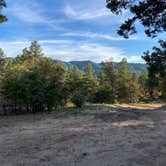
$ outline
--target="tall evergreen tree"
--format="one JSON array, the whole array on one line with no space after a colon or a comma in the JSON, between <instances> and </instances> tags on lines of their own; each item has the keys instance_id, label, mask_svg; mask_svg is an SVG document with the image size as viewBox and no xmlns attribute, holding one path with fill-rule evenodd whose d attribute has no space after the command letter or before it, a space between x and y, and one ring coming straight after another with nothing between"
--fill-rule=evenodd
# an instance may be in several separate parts
<instances>
[{"instance_id":1,"label":"tall evergreen tree","mask_svg":"<svg viewBox=\"0 0 166 166\"><path fill-rule=\"evenodd\" d=\"M99 87L95 95L94 102L97 103L112 103L112 94L111 92L110 83L109 83L105 73L102 69L98 76L98 79Z\"/></svg>"},{"instance_id":2,"label":"tall evergreen tree","mask_svg":"<svg viewBox=\"0 0 166 166\"><path fill-rule=\"evenodd\" d=\"M151 54L148 50L143 57L143 58L146 62L148 66L149 78L149 82L150 86L152 89L153 90L154 88L159 86L159 79L161 79L162 85L162 93L165 98L166 96L166 42L162 41L160 41L160 44L161 48L154 47L153 50L153 51Z\"/></svg>"},{"instance_id":3,"label":"tall evergreen tree","mask_svg":"<svg viewBox=\"0 0 166 166\"><path fill-rule=\"evenodd\" d=\"M31 54L29 50L27 49L29 48L25 48L24 47L23 52L21 56L23 60L28 60L30 58L30 54Z\"/></svg>"},{"instance_id":4,"label":"tall evergreen tree","mask_svg":"<svg viewBox=\"0 0 166 166\"><path fill-rule=\"evenodd\" d=\"M121 59L123 60L119 63L118 76L118 94L119 100L121 100L125 102L129 102L129 83L131 74L129 68L128 64L126 59Z\"/></svg>"},{"instance_id":5,"label":"tall evergreen tree","mask_svg":"<svg viewBox=\"0 0 166 166\"><path fill-rule=\"evenodd\" d=\"M141 97L144 98L148 97L149 93L148 78L148 72L146 71L144 71L140 74L139 79L140 89L141 93Z\"/></svg>"},{"instance_id":6,"label":"tall evergreen tree","mask_svg":"<svg viewBox=\"0 0 166 166\"><path fill-rule=\"evenodd\" d=\"M107 88L110 89L110 94L111 92L110 97L111 95L110 101L114 102L117 98L117 73L118 75L116 68L115 70L114 63L112 62L106 62L108 63L104 63L103 66L103 70L105 74L106 80L108 85Z\"/></svg>"},{"instance_id":7,"label":"tall evergreen tree","mask_svg":"<svg viewBox=\"0 0 166 166\"><path fill-rule=\"evenodd\" d=\"M138 75L136 73L132 73L131 76L131 78L129 82L129 90L128 88L129 92L128 101L131 103L135 103L139 101L140 93L140 86L138 82Z\"/></svg>"},{"instance_id":8,"label":"tall evergreen tree","mask_svg":"<svg viewBox=\"0 0 166 166\"><path fill-rule=\"evenodd\" d=\"M86 100L86 96L84 87L83 84L84 86L83 79L83 72L82 72L75 66L72 68L71 68L69 72L68 85L70 93L69 99L78 107L82 107L84 104Z\"/></svg>"},{"instance_id":9,"label":"tall evergreen tree","mask_svg":"<svg viewBox=\"0 0 166 166\"><path fill-rule=\"evenodd\" d=\"M37 57L35 58L42 57L44 55L42 51L41 47L37 41L33 41L31 44L31 45L29 49L30 55L33 57Z\"/></svg>"},{"instance_id":10,"label":"tall evergreen tree","mask_svg":"<svg viewBox=\"0 0 166 166\"><path fill-rule=\"evenodd\" d=\"M83 91L87 101L92 102L93 99L96 91L98 87L98 84L96 76L95 76L93 68L91 64L87 64L87 66L85 68L83 76L83 87L81 88L85 89Z\"/></svg>"}]
</instances>

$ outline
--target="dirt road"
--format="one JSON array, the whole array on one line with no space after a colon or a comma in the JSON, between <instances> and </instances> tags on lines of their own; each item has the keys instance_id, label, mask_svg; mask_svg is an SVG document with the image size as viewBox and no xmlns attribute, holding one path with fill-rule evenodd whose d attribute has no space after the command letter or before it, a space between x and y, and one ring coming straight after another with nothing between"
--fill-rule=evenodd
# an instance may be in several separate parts
<instances>
[{"instance_id":1,"label":"dirt road","mask_svg":"<svg viewBox=\"0 0 166 166\"><path fill-rule=\"evenodd\" d=\"M137 108L133 107L128 108L119 106L96 106L84 110L85 114L84 115L70 116L62 116L58 117L54 114L46 115L31 115L4 117L0 117L0 166L166 166L166 108L164 107L159 108L152 106L145 109L141 107Z\"/></svg>"}]
</instances>

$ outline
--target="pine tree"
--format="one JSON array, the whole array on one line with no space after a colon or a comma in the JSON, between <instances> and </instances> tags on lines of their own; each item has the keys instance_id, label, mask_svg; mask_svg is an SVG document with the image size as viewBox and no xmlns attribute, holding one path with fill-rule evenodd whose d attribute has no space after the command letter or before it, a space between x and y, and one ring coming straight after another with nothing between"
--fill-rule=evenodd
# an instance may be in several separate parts
<instances>
[{"instance_id":1,"label":"pine tree","mask_svg":"<svg viewBox=\"0 0 166 166\"><path fill-rule=\"evenodd\" d=\"M84 87L83 84L84 86L83 79L83 72L82 72L75 66L72 68L71 68L69 72L68 85L70 93L69 99L78 107L82 107L84 104L86 100L86 96Z\"/></svg>"},{"instance_id":2,"label":"pine tree","mask_svg":"<svg viewBox=\"0 0 166 166\"><path fill-rule=\"evenodd\" d=\"M84 94L86 97L86 101L91 102L93 101L93 99L98 87L98 84L96 76L95 76L93 68L91 64L88 64L85 68L83 76L83 90L82 90Z\"/></svg>"},{"instance_id":3,"label":"pine tree","mask_svg":"<svg viewBox=\"0 0 166 166\"><path fill-rule=\"evenodd\" d=\"M151 54L149 51L145 52L145 56L144 54L143 58L146 62L148 66L149 80L149 85L151 88L151 97L154 97L153 94L155 88L159 87L159 82L161 79L162 87L162 93L164 98L166 98L166 65L166 42L162 41L160 41L160 48L155 47L154 46L153 51Z\"/></svg>"},{"instance_id":4,"label":"pine tree","mask_svg":"<svg viewBox=\"0 0 166 166\"><path fill-rule=\"evenodd\" d=\"M30 54L33 58L34 57L38 58L43 56L44 54L43 55L41 47L37 41L33 41L31 44L31 45L29 49Z\"/></svg>"},{"instance_id":5,"label":"pine tree","mask_svg":"<svg viewBox=\"0 0 166 166\"><path fill-rule=\"evenodd\" d=\"M138 82L138 75L135 73L134 72L131 76L131 78L129 82L129 94L128 98L129 96L128 101L131 103L135 103L139 101L140 95L140 86Z\"/></svg>"},{"instance_id":6,"label":"pine tree","mask_svg":"<svg viewBox=\"0 0 166 166\"><path fill-rule=\"evenodd\" d=\"M123 60L119 63L118 76L118 96L119 100L126 102L129 102L129 83L131 74L129 68L128 64L126 59L121 59Z\"/></svg>"},{"instance_id":7,"label":"pine tree","mask_svg":"<svg viewBox=\"0 0 166 166\"><path fill-rule=\"evenodd\" d=\"M148 97L149 93L148 82L148 72L146 71L144 71L140 74L139 79L140 89L141 93L141 97L144 98Z\"/></svg>"},{"instance_id":8,"label":"pine tree","mask_svg":"<svg viewBox=\"0 0 166 166\"><path fill-rule=\"evenodd\" d=\"M22 56L21 56L23 60L28 60L30 57L30 50L29 52L28 48L24 48L23 51Z\"/></svg>"},{"instance_id":9,"label":"pine tree","mask_svg":"<svg viewBox=\"0 0 166 166\"><path fill-rule=\"evenodd\" d=\"M110 101L115 102L117 98L117 72L114 66L114 63L112 62L106 62L108 63L104 63L103 66L103 70L105 74L107 84L108 84L107 88L110 89L110 94L111 92L110 97L111 95Z\"/></svg>"}]
</instances>

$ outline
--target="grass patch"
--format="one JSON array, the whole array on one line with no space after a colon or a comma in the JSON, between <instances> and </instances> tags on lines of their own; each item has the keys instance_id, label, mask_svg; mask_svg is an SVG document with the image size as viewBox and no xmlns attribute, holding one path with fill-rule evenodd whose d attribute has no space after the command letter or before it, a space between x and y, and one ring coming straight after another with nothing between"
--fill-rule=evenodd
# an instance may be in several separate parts
<instances>
[{"instance_id":1,"label":"grass patch","mask_svg":"<svg viewBox=\"0 0 166 166\"><path fill-rule=\"evenodd\" d=\"M59 117L64 116L74 116L85 115L85 111L84 113L83 109L74 107L69 106L71 107L61 107L56 109L51 112L51 114L57 115L58 117L61 116Z\"/></svg>"}]
</instances>

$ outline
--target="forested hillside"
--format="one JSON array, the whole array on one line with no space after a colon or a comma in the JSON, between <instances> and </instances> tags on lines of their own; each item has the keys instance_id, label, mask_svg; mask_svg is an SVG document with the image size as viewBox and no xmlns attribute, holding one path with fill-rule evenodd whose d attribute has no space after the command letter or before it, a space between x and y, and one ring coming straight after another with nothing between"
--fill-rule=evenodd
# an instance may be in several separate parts
<instances>
[{"instance_id":1,"label":"forested hillside","mask_svg":"<svg viewBox=\"0 0 166 166\"><path fill-rule=\"evenodd\" d=\"M90 61L76 61L64 62L60 61L60 62L65 64L70 68L74 66L76 66L81 70L83 71L88 64L91 64L96 74L99 74L102 68L102 63L97 63ZM147 70L147 66L146 64L136 63L128 63L130 71L133 72L140 73ZM119 67L119 63L115 62L114 61L114 65L117 70ZM55 63L59 60L54 60L54 64Z\"/></svg>"}]
</instances>

